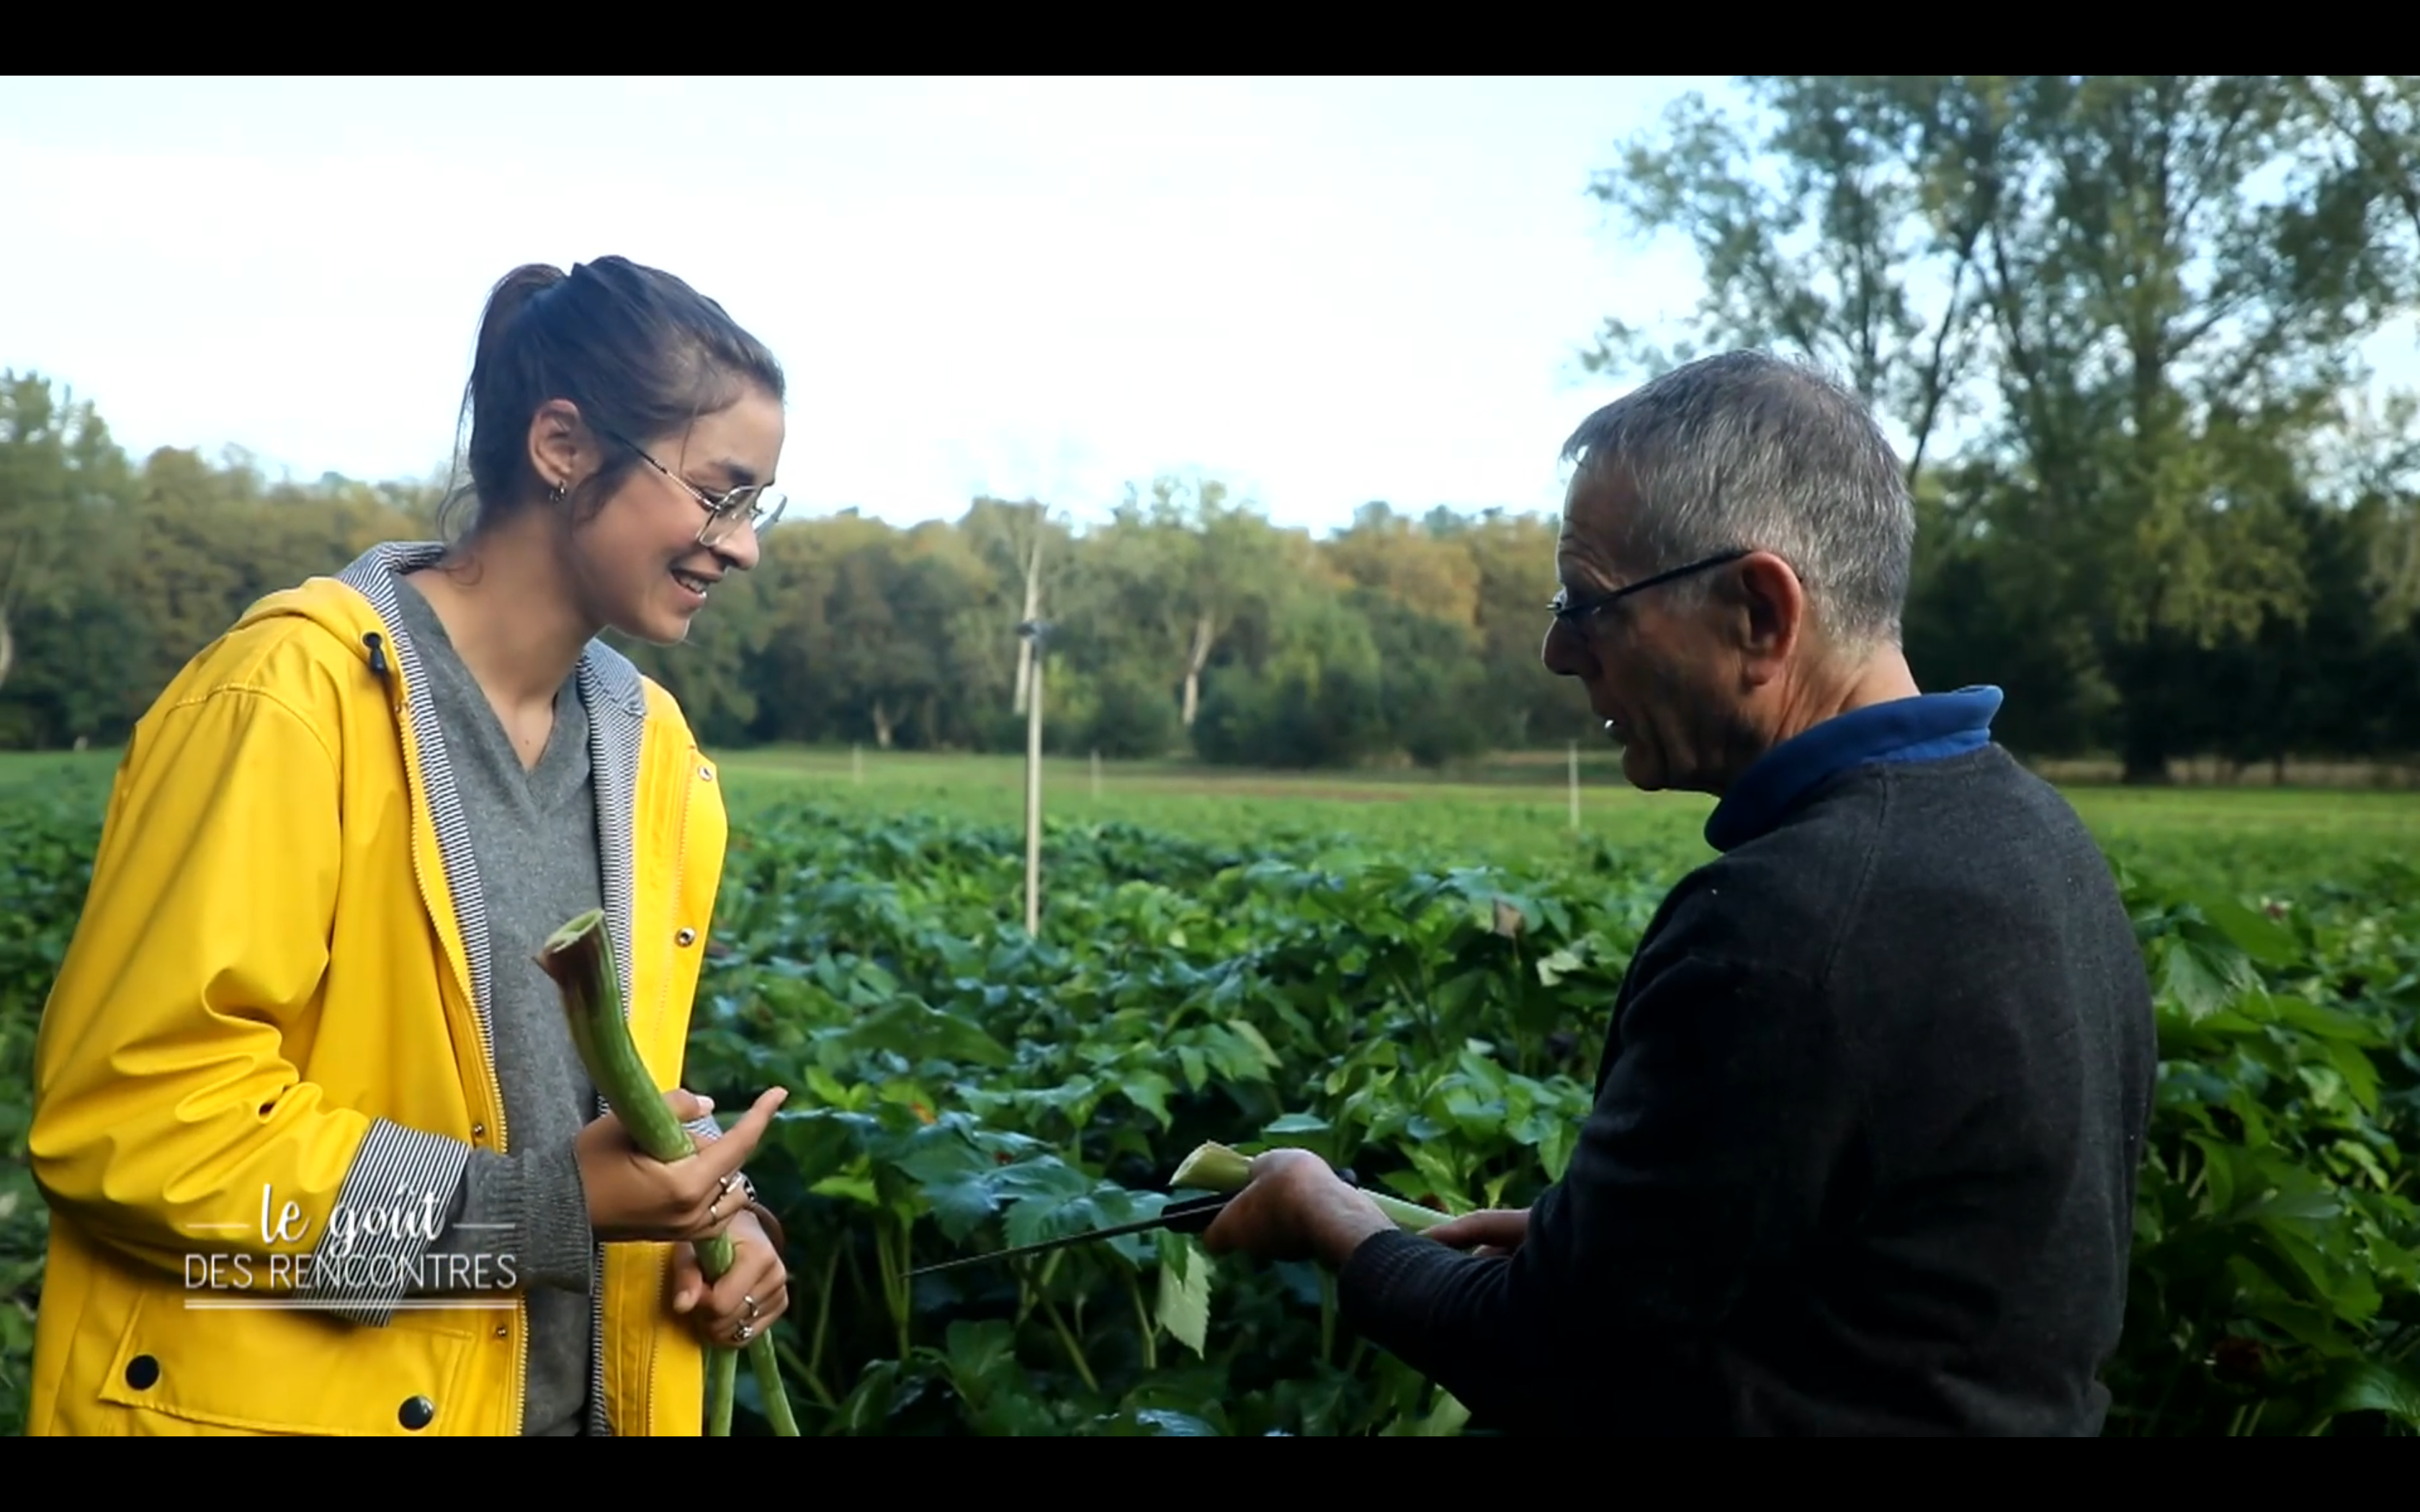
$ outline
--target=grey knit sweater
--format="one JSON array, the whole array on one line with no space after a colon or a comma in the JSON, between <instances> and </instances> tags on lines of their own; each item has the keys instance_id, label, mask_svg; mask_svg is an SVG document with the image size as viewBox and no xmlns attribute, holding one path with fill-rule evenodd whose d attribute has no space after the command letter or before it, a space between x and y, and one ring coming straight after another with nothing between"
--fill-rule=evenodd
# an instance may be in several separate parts
<instances>
[{"instance_id":1,"label":"grey knit sweater","mask_svg":"<svg viewBox=\"0 0 2420 1512\"><path fill-rule=\"evenodd\" d=\"M594 1323L591 1299L595 1242L574 1150L575 1136L595 1115L596 1094L565 1026L557 987L533 959L546 938L574 915L603 905L595 795L590 777L589 725L575 673L557 694L555 728L536 766L525 770L484 693L454 650L440 620L411 583L398 582L398 602L445 733L446 753L465 810L490 930L489 964L496 1069L506 1108L505 1152L474 1149L449 1227L428 1253L489 1256L489 1274L504 1259L528 1296L529 1330L524 1434L581 1437L588 1418Z\"/></svg>"}]
</instances>

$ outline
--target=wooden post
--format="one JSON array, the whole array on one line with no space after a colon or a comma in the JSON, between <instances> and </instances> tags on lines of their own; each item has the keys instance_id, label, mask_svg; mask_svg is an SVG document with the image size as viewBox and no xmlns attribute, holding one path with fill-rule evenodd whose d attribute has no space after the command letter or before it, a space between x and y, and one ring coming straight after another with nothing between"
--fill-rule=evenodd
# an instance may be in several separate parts
<instances>
[{"instance_id":1,"label":"wooden post","mask_svg":"<svg viewBox=\"0 0 2420 1512\"><path fill-rule=\"evenodd\" d=\"M1029 639L1032 654L1029 686L1027 746L1026 821L1025 927L1030 936L1038 936L1040 907L1040 847L1042 788L1042 748L1046 625L1030 620L1019 626L1019 633Z\"/></svg>"},{"instance_id":2,"label":"wooden post","mask_svg":"<svg viewBox=\"0 0 2420 1512\"><path fill-rule=\"evenodd\" d=\"M1580 812L1579 764L1576 741L1572 741L1569 748L1568 771L1570 826L1575 834L1581 828Z\"/></svg>"}]
</instances>

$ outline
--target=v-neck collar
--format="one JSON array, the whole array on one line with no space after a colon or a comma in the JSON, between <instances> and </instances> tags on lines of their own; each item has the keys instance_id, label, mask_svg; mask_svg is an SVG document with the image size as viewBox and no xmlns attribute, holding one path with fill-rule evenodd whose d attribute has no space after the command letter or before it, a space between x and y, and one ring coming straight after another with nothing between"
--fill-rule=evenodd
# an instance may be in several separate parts
<instances>
[{"instance_id":1,"label":"v-neck collar","mask_svg":"<svg viewBox=\"0 0 2420 1512\"><path fill-rule=\"evenodd\" d=\"M548 809L564 800L577 755L585 750L590 715L577 667L566 676L555 693L551 729L535 763L526 763L483 687L461 656L433 603L398 570L394 577L412 632L441 649L439 675L460 685L460 690L481 722L476 735L505 768L516 775L529 798Z\"/></svg>"}]
</instances>

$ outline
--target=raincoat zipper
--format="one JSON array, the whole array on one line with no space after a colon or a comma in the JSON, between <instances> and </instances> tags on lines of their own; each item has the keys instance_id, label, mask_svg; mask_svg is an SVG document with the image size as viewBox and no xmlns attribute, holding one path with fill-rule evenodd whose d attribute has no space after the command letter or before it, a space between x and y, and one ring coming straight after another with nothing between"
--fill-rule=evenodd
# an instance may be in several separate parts
<instances>
[{"instance_id":1,"label":"raincoat zipper","mask_svg":"<svg viewBox=\"0 0 2420 1512\"><path fill-rule=\"evenodd\" d=\"M625 988L626 1024L635 1011L631 990L635 984L636 834L645 730L644 710L632 711L607 690L593 663L583 660L581 671L582 695L590 710L592 766L597 805L601 879L608 920L608 935ZM602 1244L594 1249L592 1302L591 1427L606 1437L614 1431L606 1383L605 1359L612 1345L604 1304L607 1258ZM642 1397L639 1433L644 1435L646 1381L635 1385ZM596 1117L612 1111L600 1093L596 1100Z\"/></svg>"},{"instance_id":2,"label":"raincoat zipper","mask_svg":"<svg viewBox=\"0 0 2420 1512\"><path fill-rule=\"evenodd\" d=\"M682 798L679 822L675 832L675 863L669 898L675 916L680 909L687 856L687 829L696 795L693 782L684 782L681 787ZM651 1420L659 1389L658 1373L661 1331L652 1328L648 1334L644 1413ZM668 967L661 977L656 1009L658 1024L669 1004L671 983L676 967ZM664 1276L659 1269L652 1294L662 1295ZM706 929L699 929L698 947L703 957ZM708 780L701 764L698 780Z\"/></svg>"},{"instance_id":3,"label":"raincoat zipper","mask_svg":"<svg viewBox=\"0 0 2420 1512\"><path fill-rule=\"evenodd\" d=\"M388 690L390 711L395 715L408 775L424 812L434 810L427 797L426 757L415 737L420 722L412 717L411 691L387 656L384 638L377 631L363 637L370 654L370 666ZM488 1112L494 1130L496 1153L509 1154L509 1134L495 1063L491 1008L460 921L461 900L455 897L456 933L463 939L465 959L473 973L472 996L482 1049L480 1064ZM511 1395L512 1434L518 1438L525 1427L528 1317L526 1300L517 1297L515 1310L515 1348ZM411 826L411 854L416 886L425 908L434 917L437 912L428 886L417 825ZM374 598L374 607L382 620L392 623L391 605ZM449 895L456 893L449 870Z\"/></svg>"}]
</instances>

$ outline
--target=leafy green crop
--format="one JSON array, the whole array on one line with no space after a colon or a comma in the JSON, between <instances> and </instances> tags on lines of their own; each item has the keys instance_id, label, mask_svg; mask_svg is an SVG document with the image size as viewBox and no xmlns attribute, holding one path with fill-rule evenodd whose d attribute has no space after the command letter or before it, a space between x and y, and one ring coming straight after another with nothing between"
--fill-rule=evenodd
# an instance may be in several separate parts
<instances>
[{"instance_id":1,"label":"leafy green crop","mask_svg":"<svg viewBox=\"0 0 2420 1512\"><path fill-rule=\"evenodd\" d=\"M685 1084L736 1108L776 1082L794 1090L752 1173L791 1237L792 1303L776 1338L801 1426L808 1434L1454 1434L1462 1409L1346 1329L1316 1268L1210 1262L1191 1240L1157 1233L903 1281L911 1266L1150 1215L1178 1161L1201 1142L1306 1145L1407 1200L1452 1211L1524 1203L1561 1171L1585 1113L1610 1002L1636 940L1686 858L1674 849L1573 848L1522 873L1368 862L1326 839L1226 847L1122 825L1051 829L1043 939L1021 932L1022 837L957 821L766 804L735 831ZM2408 1167L2420 1081L2420 934L2408 924L2420 873L2389 864L2374 876L2276 904L2121 874L2158 995L2164 1067L2143 1181L2128 1336L2110 1370L2113 1434L2404 1432L2420 1426L2420 1261ZM0 1288L0 1427L21 1412L43 1220L23 1163L27 1050L41 995L81 898L98 801L26 795L0 800L1 1102ZM743 1377L737 1432L765 1431Z\"/></svg>"}]
</instances>

